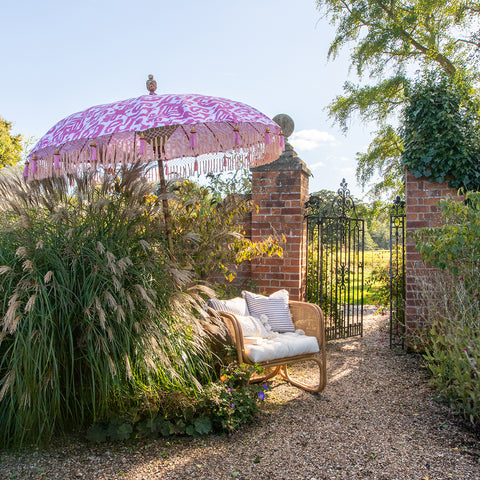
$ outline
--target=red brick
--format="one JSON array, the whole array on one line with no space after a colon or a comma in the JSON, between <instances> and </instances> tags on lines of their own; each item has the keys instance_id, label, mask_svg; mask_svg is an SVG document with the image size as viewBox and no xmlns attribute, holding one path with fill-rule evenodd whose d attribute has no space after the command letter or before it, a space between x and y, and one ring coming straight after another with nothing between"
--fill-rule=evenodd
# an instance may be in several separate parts
<instances>
[{"instance_id":1,"label":"red brick","mask_svg":"<svg viewBox=\"0 0 480 480\"><path fill-rule=\"evenodd\" d=\"M408 218L407 220L407 225L406 223L407 230L414 230L427 227L429 226L429 223L427 221L421 220L408 221Z\"/></svg>"}]
</instances>

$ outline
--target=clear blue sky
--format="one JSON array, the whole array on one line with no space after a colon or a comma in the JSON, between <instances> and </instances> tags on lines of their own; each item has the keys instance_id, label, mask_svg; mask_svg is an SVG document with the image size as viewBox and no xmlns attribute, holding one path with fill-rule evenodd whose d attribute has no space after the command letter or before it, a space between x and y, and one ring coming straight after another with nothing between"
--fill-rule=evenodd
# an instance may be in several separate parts
<instances>
[{"instance_id":1,"label":"clear blue sky","mask_svg":"<svg viewBox=\"0 0 480 480\"><path fill-rule=\"evenodd\" d=\"M5 1L1 8L3 54L0 78L0 116L13 123L13 132L38 138L63 117L91 106L146 94L145 83L148 74L154 74L158 84L157 93L194 93L226 97L249 104L271 117L285 112L295 120L295 131L290 141L314 175L310 180L310 192L325 188L336 190L344 176L356 197L363 195L355 180L355 153L365 149L369 142L369 128L355 120L346 136L328 119L325 107L339 93L348 77L348 52L334 62L327 62L327 50L335 32L316 8L314 0L244 0L240 1L212 0L195 1L191 0L136 2L121 0Z\"/></svg>"}]
</instances>

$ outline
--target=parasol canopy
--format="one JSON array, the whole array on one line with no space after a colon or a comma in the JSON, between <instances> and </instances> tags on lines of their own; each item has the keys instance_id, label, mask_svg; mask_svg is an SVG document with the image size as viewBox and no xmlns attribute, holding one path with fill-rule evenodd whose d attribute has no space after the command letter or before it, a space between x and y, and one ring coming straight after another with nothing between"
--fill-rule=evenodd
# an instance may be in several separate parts
<instances>
[{"instance_id":1,"label":"parasol canopy","mask_svg":"<svg viewBox=\"0 0 480 480\"><path fill-rule=\"evenodd\" d=\"M232 170L242 167L258 166L276 160L283 150L285 140L278 124L256 109L243 103L223 98L193 94L177 95L156 95L151 90L150 94L113 103L95 106L69 116L59 122L46 133L30 152L23 175L29 180L94 168L106 170L138 161L153 162L149 175L155 181L161 176L189 176L196 174Z\"/></svg>"}]
</instances>

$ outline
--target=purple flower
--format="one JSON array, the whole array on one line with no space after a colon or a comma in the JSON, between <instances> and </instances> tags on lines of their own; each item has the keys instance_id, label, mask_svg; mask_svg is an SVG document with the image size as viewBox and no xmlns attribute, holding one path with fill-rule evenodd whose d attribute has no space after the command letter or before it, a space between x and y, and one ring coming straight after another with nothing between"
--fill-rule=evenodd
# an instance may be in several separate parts
<instances>
[{"instance_id":1,"label":"purple flower","mask_svg":"<svg viewBox=\"0 0 480 480\"><path fill-rule=\"evenodd\" d=\"M234 409L235 408L235 404L231 404L231 408Z\"/></svg>"},{"instance_id":2,"label":"purple flower","mask_svg":"<svg viewBox=\"0 0 480 480\"><path fill-rule=\"evenodd\" d=\"M229 387L227 390L228 393L231 393L232 391L231 387L230 389Z\"/></svg>"},{"instance_id":3,"label":"purple flower","mask_svg":"<svg viewBox=\"0 0 480 480\"><path fill-rule=\"evenodd\" d=\"M462 281L465 279L462 277L460 277L459 280Z\"/></svg>"},{"instance_id":4,"label":"purple flower","mask_svg":"<svg viewBox=\"0 0 480 480\"><path fill-rule=\"evenodd\" d=\"M263 392L259 392L258 394L258 398L263 401L265 398L265 393Z\"/></svg>"},{"instance_id":5,"label":"purple flower","mask_svg":"<svg viewBox=\"0 0 480 480\"><path fill-rule=\"evenodd\" d=\"M268 390L268 388L269 388L267 384L262 384L262 388L263 386L264 390Z\"/></svg>"}]
</instances>

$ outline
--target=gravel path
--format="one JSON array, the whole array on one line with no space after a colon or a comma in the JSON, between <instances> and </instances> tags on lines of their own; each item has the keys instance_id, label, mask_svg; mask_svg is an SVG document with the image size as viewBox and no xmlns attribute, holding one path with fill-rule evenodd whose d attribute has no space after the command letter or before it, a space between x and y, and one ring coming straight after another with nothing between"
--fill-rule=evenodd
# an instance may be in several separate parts
<instances>
[{"instance_id":1,"label":"gravel path","mask_svg":"<svg viewBox=\"0 0 480 480\"><path fill-rule=\"evenodd\" d=\"M412 480L480 480L480 434L467 429L461 422L450 417L447 409L433 400L433 393L428 385L426 373L420 368L418 358L388 348L387 316L372 315L366 317L364 337L330 343L327 348L328 366L328 385L321 395L308 394L277 380L263 408L263 413L253 425L247 426L234 436L212 436L202 439L160 440L127 444L91 446L81 441L59 441L47 449L28 449L19 453L0 452L0 479L30 479L147 480L160 479L189 480L257 479L294 480L353 479ZM308 375L308 369L298 368L299 375Z\"/></svg>"}]
</instances>

